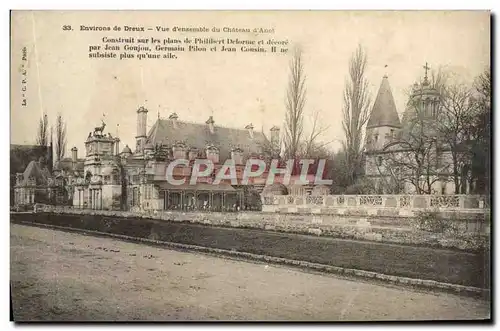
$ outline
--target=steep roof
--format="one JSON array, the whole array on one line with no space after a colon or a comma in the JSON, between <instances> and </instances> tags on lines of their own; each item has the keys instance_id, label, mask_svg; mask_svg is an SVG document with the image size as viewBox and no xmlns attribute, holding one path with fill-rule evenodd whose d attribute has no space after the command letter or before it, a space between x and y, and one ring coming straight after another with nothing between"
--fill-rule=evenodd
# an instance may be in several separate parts
<instances>
[{"instance_id":1,"label":"steep roof","mask_svg":"<svg viewBox=\"0 0 500 331\"><path fill-rule=\"evenodd\" d=\"M210 143L219 149L220 160L223 161L230 157L230 153L233 148L242 148L244 157L254 153L259 154L267 140L265 136L262 132L254 131L252 138L246 129L229 128L225 127L214 126L214 133L211 133L208 125L195 123L184 122L176 120L175 126L173 120L158 119L149 132L147 142L154 144L161 143L164 145L171 146L177 142L183 142L190 148L194 147L201 151L205 150L206 146Z\"/></svg>"},{"instance_id":2,"label":"steep roof","mask_svg":"<svg viewBox=\"0 0 500 331\"><path fill-rule=\"evenodd\" d=\"M367 126L367 128L371 128L383 126L388 126L400 128L401 124L397 111L394 99L392 94L390 85L387 76L384 76L381 83Z\"/></svg>"},{"instance_id":3,"label":"steep roof","mask_svg":"<svg viewBox=\"0 0 500 331\"><path fill-rule=\"evenodd\" d=\"M22 185L27 185L28 183L28 179L32 177L36 179L36 185L47 185L48 179L50 177L50 173L46 167L42 167L39 162L33 161L31 161L26 168L23 174L23 178L21 183L19 184Z\"/></svg>"}]
</instances>

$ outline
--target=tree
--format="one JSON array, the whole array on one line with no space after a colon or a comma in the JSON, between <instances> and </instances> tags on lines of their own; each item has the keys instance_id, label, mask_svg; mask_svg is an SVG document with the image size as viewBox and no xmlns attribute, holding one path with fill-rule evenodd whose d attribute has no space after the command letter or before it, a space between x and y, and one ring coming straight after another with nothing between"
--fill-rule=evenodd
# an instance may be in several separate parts
<instances>
[{"instance_id":1,"label":"tree","mask_svg":"<svg viewBox=\"0 0 500 331\"><path fill-rule=\"evenodd\" d=\"M354 183L362 165L362 153L363 149L362 142L363 128L369 119L371 99L368 90L368 82L365 76L365 72L367 61L367 56L360 44L352 56L349 62L349 76L346 81L343 96L343 119L342 124L345 135L344 148L350 184Z\"/></svg>"},{"instance_id":2,"label":"tree","mask_svg":"<svg viewBox=\"0 0 500 331\"><path fill-rule=\"evenodd\" d=\"M309 134L303 142L301 147L300 156L304 158L323 158L331 156L331 154L327 147L331 142L319 142L318 139L328 130L329 126L323 126L319 120L319 111L315 111L312 116L311 130Z\"/></svg>"},{"instance_id":3,"label":"tree","mask_svg":"<svg viewBox=\"0 0 500 331\"><path fill-rule=\"evenodd\" d=\"M36 141L37 145L44 147L48 146L48 133L49 127L48 122L48 118L46 114L45 114L40 118L37 132Z\"/></svg>"},{"instance_id":4,"label":"tree","mask_svg":"<svg viewBox=\"0 0 500 331\"><path fill-rule=\"evenodd\" d=\"M471 123L471 135L472 147L471 145L472 161L471 168L472 176L476 183L475 188L476 193L480 193L489 195L491 188L491 136L491 73L489 67L484 72L475 79L474 86L474 100L476 111Z\"/></svg>"},{"instance_id":5,"label":"tree","mask_svg":"<svg viewBox=\"0 0 500 331\"><path fill-rule=\"evenodd\" d=\"M346 192L346 188L350 185L350 181L349 174L345 152L346 151L342 150L335 153L332 157L331 176L332 181L332 186L331 190L333 194L343 194Z\"/></svg>"},{"instance_id":6,"label":"tree","mask_svg":"<svg viewBox=\"0 0 500 331\"><path fill-rule=\"evenodd\" d=\"M67 142L66 133L66 124L63 119L62 115L60 113L57 115L56 122L56 135L55 148L56 160L59 161L63 159L65 154L66 146Z\"/></svg>"},{"instance_id":7,"label":"tree","mask_svg":"<svg viewBox=\"0 0 500 331\"><path fill-rule=\"evenodd\" d=\"M285 105L286 105L285 125L284 136L284 151L286 159L293 159L298 156L303 132L303 113L306 100L306 91L305 84L306 78L304 71L301 49L297 48L290 63L290 72L288 85Z\"/></svg>"},{"instance_id":8,"label":"tree","mask_svg":"<svg viewBox=\"0 0 500 331\"><path fill-rule=\"evenodd\" d=\"M398 137L384 147L383 151L387 152L384 157L380 156L375 161L380 174L384 176L389 177L392 182L400 185L409 184L414 187L416 194L430 194L435 193L433 190L433 184L438 181L446 179L442 176L448 173L449 164L442 159L444 145L440 138L439 132L437 128L435 116L431 116L427 111L429 108L423 107L423 103L420 97L410 98L408 105L408 113L412 115L407 119L406 126Z\"/></svg>"},{"instance_id":9,"label":"tree","mask_svg":"<svg viewBox=\"0 0 500 331\"><path fill-rule=\"evenodd\" d=\"M471 166L472 156L469 146L471 143L471 124L475 115L475 107L471 89L464 85L455 84L446 86L442 89L442 105L437 123L437 127L440 133L441 139L449 149L451 154L451 171L455 186L455 194L466 193L464 180L468 179Z\"/></svg>"}]
</instances>

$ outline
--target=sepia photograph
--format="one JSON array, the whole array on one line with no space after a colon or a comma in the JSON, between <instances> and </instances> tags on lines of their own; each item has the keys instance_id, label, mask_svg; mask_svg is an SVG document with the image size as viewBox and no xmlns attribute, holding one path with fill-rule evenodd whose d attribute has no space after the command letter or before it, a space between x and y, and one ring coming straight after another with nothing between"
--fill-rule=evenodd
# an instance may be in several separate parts
<instances>
[{"instance_id":1,"label":"sepia photograph","mask_svg":"<svg viewBox=\"0 0 500 331\"><path fill-rule=\"evenodd\" d=\"M461 321L492 322L491 194L493 189L491 131L491 44L492 12L485 10L395 11L287 10L10 10L10 267L11 321L16 322L232 322L374 322Z\"/></svg>"}]
</instances>

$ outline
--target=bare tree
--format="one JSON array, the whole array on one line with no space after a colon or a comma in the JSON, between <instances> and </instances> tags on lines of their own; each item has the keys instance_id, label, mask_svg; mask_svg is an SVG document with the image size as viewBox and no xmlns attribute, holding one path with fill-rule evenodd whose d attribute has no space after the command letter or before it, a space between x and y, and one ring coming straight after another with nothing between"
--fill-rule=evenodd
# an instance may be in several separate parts
<instances>
[{"instance_id":1,"label":"bare tree","mask_svg":"<svg viewBox=\"0 0 500 331\"><path fill-rule=\"evenodd\" d=\"M56 160L58 161L62 160L65 154L67 140L66 135L66 124L61 114L57 114L56 125L56 135L55 148Z\"/></svg>"},{"instance_id":2,"label":"bare tree","mask_svg":"<svg viewBox=\"0 0 500 331\"><path fill-rule=\"evenodd\" d=\"M320 111L314 111L312 117L311 130L302 144L301 156L305 158L317 158L332 154L327 150L327 146L332 142L330 141L317 141L330 127L322 124L319 118Z\"/></svg>"},{"instance_id":3,"label":"bare tree","mask_svg":"<svg viewBox=\"0 0 500 331\"><path fill-rule=\"evenodd\" d=\"M440 133L441 139L449 149L451 154L451 171L455 186L455 194L465 193L465 184L464 180L468 179L470 171L472 158L469 147L471 140L471 124L473 121L475 110L475 105L472 95L472 91L468 86L455 84L446 86L442 89L442 106L439 113L439 119L437 122L437 127Z\"/></svg>"},{"instance_id":4,"label":"bare tree","mask_svg":"<svg viewBox=\"0 0 500 331\"><path fill-rule=\"evenodd\" d=\"M298 156L301 141L303 133L303 113L306 100L306 90L305 86L306 76L305 77L302 57L302 53L299 47L297 48L290 63L290 73L285 105L286 103L285 129L284 132L284 145L285 157L288 159L292 159Z\"/></svg>"},{"instance_id":5,"label":"bare tree","mask_svg":"<svg viewBox=\"0 0 500 331\"><path fill-rule=\"evenodd\" d=\"M36 141L37 145L44 147L48 146L48 133L49 127L48 122L48 118L46 114L45 114L40 118L37 132Z\"/></svg>"},{"instance_id":6,"label":"bare tree","mask_svg":"<svg viewBox=\"0 0 500 331\"><path fill-rule=\"evenodd\" d=\"M343 99L343 128L345 135L344 149L346 157L346 160L349 171L349 176L351 184L355 181L357 172L361 166L363 148L362 143L363 128L370 116L370 108L371 100L368 90L368 82L365 76L365 72L367 61L367 56L360 44L349 62L349 76L345 84Z\"/></svg>"},{"instance_id":7,"label":"bare tree","mask_svg":"<svg viewBox=\"0 0 500 331\"><path fill-rule=\"evenodd\" d=\"M422 107L422 100L419 98L411 98L407 106L413 109L413 116L409 118L403 131L394 141L386 145L383 149L386 153L375 161L380 174L388 177L392 180L403 185L407 183L414 187L416 194L430 194L434 193L432 184L445 179L448 173L449 163L443 160L443 155L444 145L440 137L435 118L426 113L426 109Z\"/></svg>"}]
</instances>

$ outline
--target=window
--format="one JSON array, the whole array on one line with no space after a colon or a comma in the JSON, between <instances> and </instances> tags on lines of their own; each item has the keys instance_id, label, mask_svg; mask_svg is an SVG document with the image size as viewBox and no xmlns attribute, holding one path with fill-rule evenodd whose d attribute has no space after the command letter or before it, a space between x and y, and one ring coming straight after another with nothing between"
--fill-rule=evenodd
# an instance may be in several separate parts
<instances>
[{"instance_id":1,"label":"window","mask_svg":"<svg viewBox=\"0 0 500 331\"><path fill-rule=\"evenodd\" d=\"M377 165L380 166L382 165L382 156L378 156L377 159Z\"/></svg>"},{"instance_id":2,"label":"window","mask_svg":"<svg viewBox=\"0 0 500 331\"><path fill-rule=\"evenodd\" d=\"M374 141L377 142L378 140L378 134L375 134L374 137Z\"/></svg>"},{"instance_id":3,"label":"window","mask_svg":"<svg viewBox=\"0 0 500 331\"><path fill-rule=\"evenodd\" d=\"M108 175L104 176L104 180L105 182L109 182L110 181L110 177L111 176Z\"/></svg>"},{"instance_id":4,"label":"window","mask_svg":"<svg viewBox=\"0 0 500 331\"><path fill-rule=\"evenodd\" d=\"M390 129L390 135L391 139L394 139L395 130L394 129Z\"/></svg>"}]
</instances>

